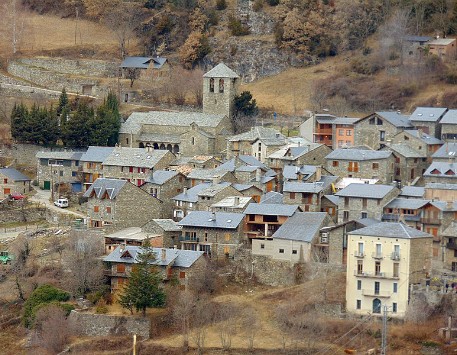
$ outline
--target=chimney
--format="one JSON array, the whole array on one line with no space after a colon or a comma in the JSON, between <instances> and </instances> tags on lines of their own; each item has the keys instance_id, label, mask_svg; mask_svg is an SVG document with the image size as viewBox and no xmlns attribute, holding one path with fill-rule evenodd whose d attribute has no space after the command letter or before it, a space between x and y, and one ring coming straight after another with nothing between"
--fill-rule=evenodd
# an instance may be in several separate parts
<instances>
[{"instance_id":1,"label":"chimney","mask_svg":"<svg viewBox=\"0 0 457 355\"><path fill-rule=\"evenodd\" d=\"M120 244L119 252L122 254L124 252L125 246L124 244Z\"/></svg>"},{"instance_id":2,"label":"chimney","mask_svg":"<svg viewBox=\"0 0 457 355\"><path fill-rule=\"evenodd\" d=\"M418 137L421 138L422 138L423 134L423 130L420 128L418 128Z\"/></svg>"},{"instance_id":3,"label":"chimney","mask_svg":"<svg viewBox=\"0 0 457 355\"><path fill-rule=\"evenodd\" d=\"M446 205L446 209L453 209L453 201L447 201Z\"/></svg>"},{"instance_id":4,"label":"chimney","mask_svg":"<svg viewBox=\"0 0 457 355\"><path fill-rule=\"evenodd\" d=\"M163 248L161 250L161 260L164 261L166 260L166 250L167 249Z\"/></svg>"},{"instance_id":5,"label":"chimney","mask_svg":"<svg viewBox=\"0 0 457 355\"><path fill-rule=\"evenodd\" d=\"M187 194L187 189L189 188L185 187L183 189L183 193L186 194Z\"/></svg>"},{"instance_id":6,"label":"chimney","mask_svg":"<svg viewBox=\"0 0 457 355\"><path fill-rule=\"evenodd\" d=\"M322 176L322 167L320 166L316 166L315 181L320 181Z\"/></svg>"},{"instance_id":7,"label":"chimney","mask_svg":"<svg viewBox=\"0 0 457 355\"><path fill-rule=\"evenodd\" d=\"M210 221L215 221L216 219L216 214L213 210L213 212L211 212Z\"/></svg>"},{"instance_id":8,"label":"chimney","mask_svg":"<svg viewBox=\"0 0 457 355\"><path fill-rule=\"evenodd\" d=\"M215 184L216 186L216 184L220 184L221 183L221 179L218 175L217 177L213 177L212 181L214 185Z\"/></svg>"},{"instance_id":9,"label":"chimney","mask_svg":"<svg viewBox=\"0 0 457 355\"><path fill-rule=\"evenodd\" d=\"M257 168L256 171L256 178L255 176L256 182L260 182L261 178L261 168Z\"/></svg>"},{"instance_id":10,"label":"chimney","mask_svg":"<svg viewBox=\"0 0 457 355\"><path fill-rule=\"evenodd\" d=\"M238 206L240 202L240 200L239 196L235 196L234 199L234 206Z\"/></svg>"}]
</instances>

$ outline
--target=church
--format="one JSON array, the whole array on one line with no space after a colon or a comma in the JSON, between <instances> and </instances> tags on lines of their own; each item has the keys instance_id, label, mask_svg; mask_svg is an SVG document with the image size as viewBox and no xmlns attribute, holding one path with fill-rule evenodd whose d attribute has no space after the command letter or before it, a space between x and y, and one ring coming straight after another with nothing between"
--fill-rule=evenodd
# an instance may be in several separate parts
<instances>
[{"instance_id":1,"label":"church","mask_svg":"<svg viewBox=\"0 0 457 355\"><path fill-rule=\"evenodd\" d=\"M169 112L161 111L135 112L121 125L118 145L128 147L150 147L154 149L166 149L174 153L185 156L206 155L213 155L218 156L223 154L227 147L226 138L234 134L231 119L234 108L234 100L240 80L239 76L222 62L203 75L203 112Z\"/></svg>"}]
</instances>

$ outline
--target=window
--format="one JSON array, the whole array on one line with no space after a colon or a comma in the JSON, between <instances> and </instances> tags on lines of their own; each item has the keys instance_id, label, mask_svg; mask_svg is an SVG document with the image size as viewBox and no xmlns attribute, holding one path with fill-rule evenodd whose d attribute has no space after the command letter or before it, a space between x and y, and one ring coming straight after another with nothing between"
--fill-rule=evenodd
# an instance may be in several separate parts
<instances>
[{"instance_id":1,"label":"window","mask_svg":"<svg viewBox=\"0 0 457 355\"><path fill-rule=\"evenodd\" d=\"M223 79L219 79L219 93L223 93L224 91L224 81Z\"/></svg>"},{"instance_id":2,"label":"window","mask_svg":"<svg viewBox=\"0 0 457 355\"><path fill-rule=\"evenodd\" d=\"M349 211L343 211L343 221L348 221L349 219Z\"/></svg>"},{"instance_id":3,"label":"window","mask_svg":"<svg viewBox=\"0 0 457 355\"><path fill-rule=\"evenodd\" d=\"M232 236L228 233L225 233L225 237L224 235L225 241L230 241L231 237Z\"/></svg>"},{"instance_id":4,"label":"window","mask_svg":"<svg viewBox=\"0 0 457 355\"><path fill-rule=\"evenodd\" d=\"M59 175L62 176L64 175L64 171L60 170L62 171L59 171Z\"/></svg>"},{"instance_id":5,"label":"window","mask_svg":"<svg viewBox=\"0 0 457 355\"><path fill-rule=\"evenodd\" d=\"M361 212L361 218L368 218L367 212Z\"/></svg>"},{"instance_id":6,"label":"window","mask_svg":"<svg viewBox=\"0 0 457 355\"><path fill-rule=\"evenodd\" d=\"M186 273L184 271L180 271L179 276L180 279L184 279L186 277Z\"/></svg>"},{"instance_id":7,"label":"window","mask_svg":"<svg viewBox=\"0 0 457 355\"><path fill-rule=\"evenodd\" d=\"M393 293L397 293L398 291L398 284L397 283L393 283Z\"/></svg>"},{"instance_id":8,"label":"window","mask_svg":"<svg viewBox=\"0 0 457 355\"><path fill-rule=\"evenodd\" d=\"M255 215L249 215L249 221L255 221Z\"/></svg>"},{"instance_id":9,"label":"window","mask_svg":"<svg viewBox=\"0 0 457 355\"><path fill-rule=\"evenodd\" d=\"M362 275L363 273L363 260L358 260L357 263L357 273L358 275Z\"/></svg>"},{"instance_id":10,"label":"window","mask_svg":"<svg viewBox=\"0 0 457 355\"><path fill-rule=\"evenodd\" d=\"M195 145L195 137L192 137L191 140L191 144L194 145Z\"/></svg>"},{"instance_id":11,"label":"window","mask_svg":"<svg viewBox=\"0 0 457 355\"><path fill-rule=\"evenodd\" d=\"M116 267L116 272L119 273L124 273L125 271L125 264L117 264Z\"/></svg>"},{"instance_id":12,"label":"window","mask_svg":"<svg viewBox=\"0 0 457 355\"><path fill-rule=\"evenodd\" d=\"M349 197L344 197L344 206L347 207L349 206Z\"/></svg>"},{"instance_id":13,"label":"window","mask_svg":"<svg viewBox=\"0 0 457 355\"><path fill-rule=\"evenodd\" d=\"M376 125L383 125L383 121L378 117L376 123Z\"/></svg>"},{"instance_id":14,"label":"window","mask_svg":"<svg viewBox=\"0 0 457 355\"><path fill-rule=\"evenodd\" d=\"M338 167L339 166L339 162L337 161L333 161L332 164L333 167Z\"/></svg>"},{"instance_id":15,"label":"window","mask_svg":"<svg viewBox=\"0 0 457 355\"><path fill-rule=\"evenodd\" d=\"M357 280L357 290L361 290L362 288L362 281L361 280Z\"/></svg>"},{"instance_id":16,"label":"window","mask_svg":"<svg viewBox=\"0 0 457 355\"><path fill-rule=\"evenodd\" d=\"M381 276L381 262L377 261L376 263L375 261L375 275L377 276Z\"/></svg>"},{"instance_id":17,"label":"window","mask_svg":"<svg viewBox=\"0 0 457 355\"><path fill-rule=\"evenodd\" d=\"M376 245L376 253L375 251L376 257L382 257L382 245L378 243Z\"/></svg>"},{"instance_id":18,"label":"window","mask_svg":"<svg viewBox=\"0 0 457 355\"><path fill-rule=\"evenodd\" d=\"M346 130L346 136L351 136L352 135L352 131L350 130Z\"/></svg>"},{"instance_id":19,"label":"window","mask_svg":"<svg viewBox=\"0 0 457 355\"><path fill-rule=\"evenodd\" d=\"M361 300L356 300L356 309L361 309Z\"/></svg>"},{"instance_id":20,"label":"window","mask_svg":"<svg viewBox=\"0 0 457 355\"><path fill-rule=\"evenodd\" d=\"M214 92L214 78L211 78L210 81L209 86L209 90L210 92Z\"/></svg>"},{"instance_id":21,"label":"window","mask_svg":"<svg viewBox=\"0 0 457 355\"><path fill-rule=\"evenodd\" d=\"M112 207L108 206L106 208L106 213L110 213L109 214L111 213L111 208Z\"/></svg>"},{"instance_id":22,"label":"window","mask_svg":"<svg viewBox=\"0 0 457 355\"><path fill-rule=\"evenodd\" d=\"M126 138L126 143L128 146L129 142L129 138Z\"/></svg>"},{"instance_id":23,"label":"window","mask_svg":"<svg viewBox=\"0 0 457 355\"><path fill-rule=\"evenodd\" d=\"M374 117L369 119L369 123L370 125L374 125L375 123L375 118Z\"/></svg>"},{"instance_id":24,"label":"window","mask_svg":"<svg viewBox=\"0 0 457 355\"><path fill-rule=\"evenodd\" d=\"M365 208L367 207L367 200L368 199L364 198L362 200L362 207Z\"/></svg>"},{"instance_id":25,"label":"window","mask_svg":"<svg viewBox=\"0 0 457 355\"><path fill-rule=\"evenodd\" d=\"M99 206L94 206L94 212L99 212Z\"/></svg>"},{"instance_id":26,"label":"window","mask_svg":"<svg viewBox=\"0 0 457 355\"><path fill-rule=\"evenodd\" d=\"M393 277L399 277L399 263L394 263L393 266Z\"/></svg>"},{"instance_id":27,"label":"window","mask_svg":"<svg viewBox=\"0 0 457 355\"><path fill-rule=\"evenodd\" d=\"M373 163L372 165L372 169L376 170L379 169L379 163Z\"/></svg>"},{"instance_id":28,"label":"window","mask_svg":"<svg viewBox=\"0 0 457 355\"><path fill-rule=\"evenodd\" d=\"M8 183L8 179L6 178L4 178L4 184L7 184Z\"/></svg>"},{"instance_id":29,"label":"window","mask_svg":"<svg viewBox=\"0 0 457 355\"><path fill-rule=\"evenodd\" d=\"M284 249L279 249L279 253L284 253Z\"/></svg>"},{"instance_id":30,"label":"window","mask_svg":"<svg viewBox=\"0 0 457 355\"><path fill-rule=\"evenodd\" d=\"M342 136L344 135L344 129L339 129L339 135Z\"/></svg>"},{"instance_id":31,"label":"window","mask_svg":"<svg viewBox=\"0 0 457 355\"><path fill-rule=\"evenodd\" d=\"M385 141L385 131L380 131L380 141Z\"/></svg>"},{"instance_id":32,"label":"window","mask_svg":"<svg viewBox=\"0 0 457 355\"><path fill-rule=\"evenodd\" d=\"M397 313L397 303L393 303L392 306L392 311L393 313Z\"/></svg>"},{"instance_id":33,"label":"window","mask_svg":"<svg viewBox=\"0 0 457 355\"><path fill-rule=\"evenodd\" d=\"M297 250L292 250L292 254L296 255L297 254Z\"/></svg>"},{"instance_id":34,"label":"window","mask_svg":"<svg viewBox=\"0 0 457 355\"><path fill-rule=\"evenodd\" d=\"M260 153L261 149L262 146L260 142L258 144L258 150Z\"/></svg>"},{"instance_id":35,"label":"window","mask_svg":"<svg viewBox=\"0 0 457 355\"><path fill-rule=\"evenodd\" d=\"M381 301L377 298L373 300L373 304L372 311L374 313L380 314L381 312Z\"/></svg>"},{"instance_id":36,"label":"window","mask_svg":"<svg viewBox=\"0 0 457 355\"><path fill-rule=\"evenodd\" d=\"M263 243L261 244L260 245L260 249L265 249L265 244Z\"/></svg>"},{"instance_id":37,"label":"window","mask_svg":"<svg viewBox=\"0 0 457 355\"><path fill-rule=\"evenodd\" d=\"M132 173L133 173L133 168L131 165L129 168L129 172Z\"/></svg>"},{"instance_id":38,"label":"window","mask_svg":"<svg viewBox=\"0 0 457 355\"><path fill-rule=\"evenodd\" d=\"M374 291L375 295L379 295L380 293L380 282L376 281L375 280L374 287Z\"/></svg>"},{"instance_id":39,"label":"window","mask_svg":"<svg viewBox=\"0 0 457 355\"><path fill-rule=\"evenodd\" d=\"M354 162L350 161L349 163L348 170L350 172L357 172L359 171L359 167L358 162Z\"/></svg>"},{"instance_id":40,"label":"window","mask_svg":"<svg viewBox=\"0 0 457 355\"><path fill-rule=\"evenodd\" d=\"M295 199L295 192L290 192L290 199Z\"/></svg>"}]
</instances>

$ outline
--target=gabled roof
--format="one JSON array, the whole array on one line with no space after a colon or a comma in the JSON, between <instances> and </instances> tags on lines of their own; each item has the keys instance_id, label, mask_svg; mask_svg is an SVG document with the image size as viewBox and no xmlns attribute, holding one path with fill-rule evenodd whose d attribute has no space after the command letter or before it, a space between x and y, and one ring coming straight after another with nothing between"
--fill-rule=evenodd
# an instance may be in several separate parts
<instances>
[{"instance_id":1,"label":"gabled roof","mask_svg":"<svg viewBox=\"0 0 457 355\"><path fill-rule=\"evenodd\" d=\"M211 205L211 208L222 208L226 207L235 208L243 208L247 206L247 204L251 203L252 201L252 197L248 196L229 196Z\"/></svg>"},{"instance_id":2,"label":"gabled roof","mask_svg":"<svg viewBox=\"0 0 457 355\"><path fill-rule=\"evenodd\" d=\"M452 125L457 124L457 109L450 109L443 117L439 123L442 124L450 124Z\"/></svg>"},{"instance_id":3,"label":"gabled roof","mask_svg":"<svg viewBox=\"0 0 457 355\"><path fill-rule=\"evenodd\" d=\"M447 108L424 107L423 107L417 107L415 111L411 114L410 119L411 121L426 122L436 122L446 113L447 109Z\"/></svg>"},{"instance_id":4,"label":"gabled roof","mask_svg":"<svg viewBox=\"0 0 457 355\"><path fill-rule=\"evenodd\" d=\"M165 231L174 232L178 232L182 230L182 227L178 225L179 224L171 219L153 219L154 222Z\"/></svg>"},{"instance_id":5,"label":"gabled roof","mask_svg":"<svg viewBox=\"0 0 457 355\"><path fill-rule=\"evenodd\" d=\"M241 166L249 166L256 167L260 168L264 170L268 170L267 166L258 160L254 157L249 155L241 155L239 156L231 159L216 168L215 169L219 171L228 171L233 172L238 168Z\"/></svg>"},{"instance_id":6,"label":"gabled roof","mask_svg":"<svg viewBox=\"0 0 457 355\"><path fill-rule=\"evenodd\" d=\"M451 221L453 222L441 233L442 236L449 237L457 237L457 224L455 221Z\"/></svg>"},{"instance_id":7,"label":"gabled roof","mask_svg":"<svg viewBox=\"0 0 457 355\"><path fill-rule=\"evenodd\" d=\"M236 73L231 69L223 63L220 63L217 65L212 69L203 75L203 77L214 78L239 78L238 74Z\"/></svg>"},{"instance_id":8,"label":"gabled roof","mask_svg":"<svg viewBox=\"0 0 457 355\"><path fill-rule=\"evenodd\" d=\"M283 194L273 191L269 191L271 192L268 192L261 197L260 204L283 204Z\"/></svg>"},{"instance_id":9,"label":"gabled roof","mask_svg":"<svg viewBox=\"0 0 457 355\"><path fill-rule=\"evenodd\" d=\"M392 151L379 151L363 149L348 149L340 148L333 151L325 157L325 159L340 160L362 161L375 160L387 159L392 155Z\"/></svg>"},{"instance_id":10,"label":"gabled roof","mask_svg":"<svg viewBox=\"0 0 457 355\"><path fill-rule=\"evenodd\" d=\"M319 182L308 183L298 182L284 182L283 192L294 192L303 193L301 192L310 193L318 193L322 191L324 187L323 188L323 183Z\"/></svg>"},{"instance_id":11,"label":"gabled roof","mask_svg":"<svg viewBox=\"0 0 457 355\"><path fill-rule=\"evenodd\" d=\"M85 152L86 151L47 151L45 152L41 151L43 152L38 152L36 153L36 157L40 159L48 159L67 160L72 160L79 161L81 157Z\"/></svg>"},{"instance_id":12,"label":"gabled roof","mask_svg":"<svg viewBox=\"0 0 457 355\"><path fill-rule=\"evenodd\" d=\"M211 183L201 183L183 192L172 198L174 200L182 201L187 202L197 202L198 200L198 193L203 190L211 186Z\"/></svg>"},{"instance_id":13,"label":"gabled roof","mask_svg":"<svg viewBox=\"0 0 457 355\"><path fill-rule=\"evenodd\" d=\"M273 239L279 239L292 240L304 242L311 242L318 235L321 228L322 228L327 216L327 212L297 212L286 220L283 225L279 227L277 231L272 235Z\"/></svg>"},{"instance_id":14,"label":"gabled roof","mask_svg":"<svg viewBox=\"0 0 457 355\"><path fill-rule=\"evenodd\" d=\"M386 147L385 150L390 150L406 158L424 158L427 156L425 151L418 151L413 148L409 145L404 143L401 143L397 144L390 144L392 145Z\"/></svg>"},{"instance_id":15,"label":"gabled roof","mask_svg":"<svg viewBox=\"0 0 457 355\"><path fill-rule=\"evenodd\" d=\"M432 163L427 169L424 173L423 176L432 177L437 177L456 178L457 180L457 165L453 162L432 162Z\"/></svg>"},{"instance_id":16,"label":"gabled roof","mask_svg":"<svg viewBox=\"0 0 457 355\"><path fill-rule=\"evenodd\" d=\"M336 117L333 121L333 122L331 123L336 124L353 125L355 122L359 120L359 118L341 117Z\"/></svg>"},{"instance_id":17,"label":"gabled roof","mask_svg":"<svg viewBox=\"0 0 457 355\"><path fill-rule=\"evenodd\" d=\"M380 111L374 113L394 126L398 128L409 128L413 127L410 122L409 120L409 116L405 115L402 115L401 113L394 111ZM362 121L373 117L373 113L355 122L358 123Z\"/></svg>"},{"instance_id":18,"label":"gabled roof","mask_svg":"<svg viewBox=\"0 0 457 355\"><path fill-rule=\"evenodd\" d=\"M17 170L13 168L0 168L0 174L5 176L14 181L31 181L31 179Z\"/></svg>"},{"instance_id":19,"label":"gabled roof","mask_svg":"<svg viewBox=\"0 0 457 355\"><path fill-rule=\"evenodd\" d=\"M140 227L128 227L130 228L125 228L121 230L119 230L113 233L106 235L106 238L114 239L127 240L125 239L143 241L149 237L148 233L144 232Z\"/></svg>"},{"instance_id":20,"label":"gabled roof","mask_svg":"<svg viewBox=\"0 0 457 355\"><path fill-rule=\"evenodd\" d=\"M380 222L382 223L377 223L364 228L358 229L354 231L347 233L351 235L370 236L378 237L395 238L403 239L426 238L432 238L432 235L425 233L414 228L412 228L400 222Z\"/></svg>"},{"instance_id":21,"label":"gabled roof","mask_svg":"<svg viewBox=\"0 0 457 355\"><path fill-rule=\"evenodd\" d=\"M389 193L395 189L395 187L390 185L365 184L356 184L352 183L346 187L335 194L336 196L343 197L357 197L362 198L381 199L385 197Z\"/></svg>"},{"instance_id":22,"label":"gabled roof","mask_svg":"<svg viewBox=\"0 0 457 355\"><path fill-rule=\"evenodd\" d=\"M339 197L334 195L324 195L323 197L327 198L330 202L336 205L338 205L339 199Z\"/></svg>"},{"instance_id":23,"label":"gabled roof","mask_svg":"<svg viewBox=\"0 0 457 355\"><path fill-rule=\"evenodd\" d=\"M83 162L97 162L101 163L111 154L115 147L89 146L87 151L81 156L80 160Z\"/></svg>"},{"instance_id":24,"label":"gabled roof","mask_svg":"<svg viewBox=\"0 0 457 355\"><path fill-rule=\"evenodd\" d=\"M445 142L432 156L433 159L439 158L442 159L453 159L457 158L457 143L449 142Z\"/></svg>"},{"instance_id":25,"label":"gabled roof","mask_svg":"<svg viewBox=\"0 0 457 355\"><path fill-rule=\"evenodd\" d=\"M103 165L110 166L128 166L148 168L152 168L167 154L173 154L166 150L150 150L142 148L116 147L106 159L104 160Z\"/></svg>"},{"instance_id":26,"label":"gabled roof","mask_svg":"<svg viewBox=\"0 0 457 355\"><path fill-rule=\"evenodd\" d=\"M171 130L174 127L189 127L193 123L197 124L200 127L217 127L226 115L216 114L210 114L195 112L175 112L153 111L148 112L133 112L125 122L121 124L120 133L129 134L137 134L140 132L143 125L147 125L170 126Z\"/></svg>"},{"instance_id":27,"label":"gabled roof","mask_svg":"<svg viewBox=\"0 0 457 355\"><path fill-rule=\"evenodd\" d=\"M409 197L420 198L424 197L425 192L425 188L424 187L412 186L404 186L401 190L399 197L400 196L404 196Z\"/></svg>"},{"instance_id":28,"label":"gabled roof","mask_svg":"<svg viewBox=\"0 0 457 355\"><path fill-rule=\"evenodd\" d=\"M435 137L425 134L425 133L418 130L405 130L405 131L401 133L408 134L416 138L417 138L426 144L429 145L443 144L443 141Z\"/></svg>"},{"instance_id":29,"label":"gabled roof","mask_svg":"<svg viewBox=\"0 0 457 355\"><path fill-rule=\"evenodd\" d=\"M204 180L211 180L215 178L220 178L224 176L224 175L228 173L228 171L222 170L222 171L216 168L211 169L195 168L187 175L188 180L189 179Z\"/></svg>"},{"instance_id":30,"label":"gabled roof","mask_svg":"<svg viewBox=\"0 0 457 355\"><path fill-rule=\"evenodd\" d=\"M237 190L241 192L245 191L253 187L259 190L261 190L261 189L257 187L253 184L233 184L232 186Z\"/></svg>"},{"instance_id":31,"label":"gabled roof","mask_svg":"<svg viewBox=\"0 0 457 355\"><path fill-rule=\"evenodd\" d=\"M197 251L174 249L170 249L152 248L155 255L155 260L151 265L166 266L170 265L176 267L190 267L205 253L201 251ZM106 262L123 263L133 264L138 262L138 257L141 253L143 249L138 246L122 246L120 245L102 260Z\"/></svg>"},{"instance_id":32,"label":"gabled roof","mask_svg":"<svg viewBox=\"0 0 457 355\"><path fill-rule=\"evenodd\" d=\"M183 227L201 227L206 228L229 229L237 229L240 225L244 218L244 214L240 213L219 212L199 211L192 211L179 222L178 224Z\"/></svg>"},{"instance_id":33,"label":"gabled roof","mask_svg":"<svg viewBox=\"0 0 457 355\"><path fill-rule=\"evenodd\" d=\"M433 189L452 190L457 190L457 184L443 183L429 183L425 184L424 192L425 194L425 189Z\"/></svg>"},{"instance_id":34,"label":"gabled roof","mask_svg":"<svg viewBox=\"0 0 457 355\"><path fill-rule=\"evenodd\" d=\"M90 198L94 192L96 198L101 199L107 192L109 199L115 199L119 193L126 183L128 183L126 180L116 179L98 178L88 189L83 196Z\"/></svg>"},{"instance_id":35,"label":"gabled roof","mask_svg":"<svg viewBox=\"0 0 457 355\"><path fill-rule=\"evenodd\" d=\"M252 143L257 140L266 141L270 142L270 145L283 145L287 142L285 136L281 134L278 130L261 126L254 126L249 131L241 133L237 135L230 137L229 141L231 142L248 141Z\"/></svg>"},{"instance_id":36,"label":"gabled roof","mask_svg":"<svg viewBox=\"0 0 457 355\"><path fill-rule=\"evenodd\" d=\"M163 185L163 184L179 174L179 173L175 171L161 170L156 170L145 179L145 182L154 184L159 185Z\"/></svg>"},{"instance_id":37,"label":"gabled roof","mask_svg":"<svg viewBox=\"0 0 457 355\"><path fill-rule=\"evenodd\" d=\"M212 197L231 185L231 183L227 182L222 182L220 183L211 185L204 189L199 192L198 191L198 196L203 196Z\"/></svg>"},{"instance_id":38,"label":"gabled roof","mask_svg":"<svg viewBox=\"0 0 457 355\"><path fill-rule=\"evenodd\" d=\"M418 199L396 198L395 199L388 203L385 207L386 208L392 208L411 209L415 210L421 208L428 204L431 200Z\"/></svg>"},{"instance_id":39,"label":"gabled roof","mask_svg":"<svg viewBox=\"0 0 457 355\"><path fill-rule=\"evenodd\" d=\"M442 201L431 201L430 204L442 211L449 212L453 212L457 211L457 201L452 202Z\"/></svg>"},{"instance_id":40,"label":"gabled roof","mask_svg":"<svg viewBox=\"0 0 457 355\"><path fill-rule=\"evenodd\" d=\"M245 214L260 215L271 215L286 216L290 217L299 209L299 205L273 204L275 203L264 203L256 204L252 203L248 205L246 211L245 209Z\"/></svg>"},{"instance_id":41,"label":"gabled roof","mask_svg":"<svg viewBox=\"0 0 457 355\"><path fill-rule=\"evenodd\" d=\"M163 66L163 65L167 60L166 58L160 57L140 57L134 56L136 57L126 57L123 61L120 66L122 68L130 68L147 69L149 66L151 62L152 62L155 69L158 69Z\"/></svg>"},{"instance_id":42,"label":"gabled roof","mask_svg":"<svg viewBox=\"0 0 457 355\"><path fill-rule=\"evenodd\" d=\"M312 165L306 165L299 167L292 165L285 165L283 169L283 176L284 180L297 180L299 174L303 175L303 180L306 180L315 173L316 173L317 167Z\"/></svg>"},{"instance_id":43,"label":"gabled roof","mask_svg":"<svg viewBox=\"0 0 457 355\"><path fill-rule=\"evenodd\" d=\"M308 144L297 146L288 146L281 148L267 156L267 158L274 159L288 160L292 161L297 159L302 156L324 145L320 143L306 143Z\"/></svg>"}]
</instances>

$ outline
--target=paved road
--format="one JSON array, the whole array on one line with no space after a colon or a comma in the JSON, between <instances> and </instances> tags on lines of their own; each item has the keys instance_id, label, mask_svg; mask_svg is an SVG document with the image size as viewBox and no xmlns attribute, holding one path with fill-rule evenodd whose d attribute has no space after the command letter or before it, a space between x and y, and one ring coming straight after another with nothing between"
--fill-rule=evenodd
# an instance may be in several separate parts
<instances>
[{"instance_id":1,"label":"paved road","mask_svg":"<svg viewBox=\"0 0 457 355\"><path fill-rule=\"evenodd\" d=\"M34 187L36 191L35 195L30 197L29 200L32 202L36 202L42 204L43 204L49 209L55 212L65 214L70 214L74 215L79 218L82 218L87 217L79 212L75 212L68 209L64 209L57 207L52 203L50 202L51 192L48 190L42 190L38 188Z\"/></svg>"}]
</instances>

